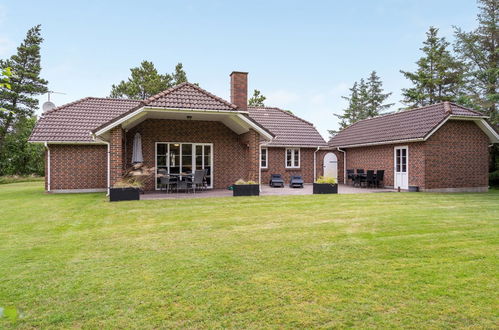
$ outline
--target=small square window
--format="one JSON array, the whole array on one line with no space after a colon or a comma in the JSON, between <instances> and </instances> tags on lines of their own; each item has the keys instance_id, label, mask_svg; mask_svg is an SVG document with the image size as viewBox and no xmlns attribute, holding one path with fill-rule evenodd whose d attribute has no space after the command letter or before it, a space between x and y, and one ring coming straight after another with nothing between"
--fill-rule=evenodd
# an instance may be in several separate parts
<instances>
[{"instance_id":1,"label":"small square window","mask_svg":"<svg viewBox=\"0 0 499 330\"><path fill-rule=\"evenodd\" d=\"M268 149L266 148L262 148L261 151L261 168L267 168L268 166Z\"/></svg>"},{"instance_id":2,"label":"small square window","mask_svg":"<svg viewBox=\"0 0 499 330\"><path fill-rule=\"evenodd\" d=\"M286 168L299 168L300 166L300 149L296 148L289 148L287 149L286 150Z\"/></svg>"}]
</instances>

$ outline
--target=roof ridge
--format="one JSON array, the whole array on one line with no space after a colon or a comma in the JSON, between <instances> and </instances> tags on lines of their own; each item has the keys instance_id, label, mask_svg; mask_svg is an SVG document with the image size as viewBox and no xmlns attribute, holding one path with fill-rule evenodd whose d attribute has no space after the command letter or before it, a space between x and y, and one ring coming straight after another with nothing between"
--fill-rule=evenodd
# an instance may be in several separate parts
<instances>
[{"instance_id":1,"label":"roof ridge","mask_svg":"<svg viewBox=\"0 0 499 330\"><path fill-rule=\"evenodd\" d=\"M136 102L140 102L143 100L133 99L123 98L105 97L95 97L91 96L86 98L90 99L105 100L127 101Z\"/></svg>"},{"instance_id":2,"label":"roof ridge","mask_svg":"<svg viewBox=\"0 0 499 330\"><path fill-rule=\"evenodd\" d=\"M479 115L482 116L486 116L485 114L480 112L477 110L471 109L458 104L453 102L447 102L452 106L454 106L468 111Z\"/></svg>"},{"instance_id":3,"label":"roof ridge","mask_svg":"<svg viewBox=\"0 0 499 330\"><path fill-rule=\"evenodd\" d=\"M142 104L147 105L154 101L175 91L185 86L187 86L191 87L208 96L215 99L216 100L223 103L228 106L234 109L237 109L237 106L217 96L198 86L192 83L188 82L183 82L181 83L171 87L144 100Z\"/></svg>"},{"instance_id":4,"label":"roof ridge","mask_svg":"<svg viewBox=\"0 0 499 330\"><path fill-rule=\"evenodd\" d=\"M192 83L187 82L190 86L211 97L235 109L239 108L234 104L220 97L215 95L204 89Z\"/></svg>"},{"instance_id":5,"label":"roof ridge","mask_svg":"<svg viewBox=\"0 0 499 330\"><path fill-rule=\"evenodd\" d=\"M44 112L42 112L41 116L60 110L72 105L82 102L91 98L92 97L86 97L79 99L62 105L46 111Z\"/></svg>"},{"instance_id":6,"label":"roof ridge","mask_svg":"<svg viewBox=\"0 0 499 330\"><path fill-rule=\"evenodd\" d=\"M276 107L270 107L264 106L262 107L248 106L248 108L257 109L272 109L280 111L303 122L312 126L314 127L316 126L312 123L294 114L289 112L291 110L284 110L280 108Z\"/></svg>"}]
</instances>

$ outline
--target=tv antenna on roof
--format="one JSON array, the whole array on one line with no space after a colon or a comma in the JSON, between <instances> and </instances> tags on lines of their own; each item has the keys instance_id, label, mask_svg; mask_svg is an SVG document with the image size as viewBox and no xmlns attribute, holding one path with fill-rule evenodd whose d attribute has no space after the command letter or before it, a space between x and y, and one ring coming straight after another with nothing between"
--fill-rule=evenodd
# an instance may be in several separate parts
<instances>
[{"instance_id":1,"label":"tv antenna on roof","mask_svg":"<svg viewBox=\"0 0 499 330\"><path fill-rule=\"evenodd\" d=\"M47 92L48 96L48 101L44 102L42 106L43 112L47 112L47 111L51 110L57 106L54 103L50 101L50 98L51 94L61 94L65 95L65 93L53 91L49 91Z\"/></svg>"}]
</instances>

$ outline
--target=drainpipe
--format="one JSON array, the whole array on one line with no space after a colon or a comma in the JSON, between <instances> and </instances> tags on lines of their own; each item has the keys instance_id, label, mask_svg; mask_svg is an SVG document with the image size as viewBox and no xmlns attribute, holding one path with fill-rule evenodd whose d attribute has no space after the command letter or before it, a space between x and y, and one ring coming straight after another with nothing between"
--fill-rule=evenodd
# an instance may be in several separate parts
<instances>
[{"instance_id":1,"label":"drainpipe","mask_svg":"<svg viewBox=\"0 0 499 330\"><path fill-rule=\"evenodd\" d=\"M338 147L337 146L337 150L343 153L344 163L343 168L344 166L343 170L344 174L344 183L342 184L347 184L346 169L346 151L342 150Z\"/></svg>"},{"instance_id":2,"label":"drainpipe","mask_svg":"<svg viewBox=\"0 0 499 330\"><path fill-rule=\"evenodd\" d=\"M51 190L51 169L50 158L51 158L50 154L50 150L47 142L44 143L44 144L47 151L47 192L50 192Z\"/></svg>"},{"instance_id":3,"label":"drainpipe","mask_svg":"<svg viewBox=\"0 0 499 330\"><path fill-rule=\"evenodd\" d=\"M260 192L262 192L261 177L261 154L262 146L263 142L259 142L259 156L258 161L259 167L258 176L258 180L259 188ZM267 163L268 161L268 148L267 150Z\"/></svg>"},{"instance_id":4,"label":"drainpipe","mask_svg":"<svg viewBox=\"0 0 499 330\"><path fill-rule=\"evenodd\" d=\"M104 141L103 141L107 146L107 196L109 196L110 192L110 142Z\"/></svg>"},{"instance_id":5,"label":"drainpipe","mask_svg":"<svg viewBox=\"0 0 499 330\"><path fill-rule=\"evenodd\" d=\"M317 178L317 174L316 161L316 153L320 150L320 146L318 146L316 150L314 152L314 169L313 173L314 173L313 177L314 177L313 181L315 182Z\"/></svg>"}]
</instances>

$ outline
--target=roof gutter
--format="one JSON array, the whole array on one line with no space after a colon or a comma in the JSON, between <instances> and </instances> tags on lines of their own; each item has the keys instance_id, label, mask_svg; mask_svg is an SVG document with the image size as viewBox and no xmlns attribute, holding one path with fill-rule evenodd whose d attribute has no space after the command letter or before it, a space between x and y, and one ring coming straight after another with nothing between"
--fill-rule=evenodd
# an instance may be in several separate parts
<instances>
[{"instance_id":1,"label":"roof gutter","mask_svg":"<svg viewBox=\"0 0 499 330\"><path fill-rule=\"evenodd\" d=\"M47 142L45 142L44 145L47 151L47 188L47 192L50 192L51 190L51 170L50 157L51 159L50 153L50 149Z\"/></svg>"},{"instance_id":2,"label":"roof gutter","mask_svg":"<svg viewBox=\"0 0 499 330\"><path fill-rule=\"evenodd\" d=\"M341 150L340 147L337 147L336 149L341 152L343 153L343 173L344 179L343 184L347 184L347 180L346 167L346 152L345 150Z\"/></svg>"}]
</instances>

